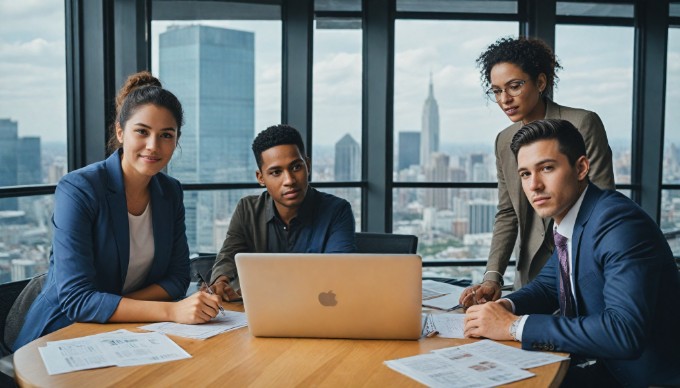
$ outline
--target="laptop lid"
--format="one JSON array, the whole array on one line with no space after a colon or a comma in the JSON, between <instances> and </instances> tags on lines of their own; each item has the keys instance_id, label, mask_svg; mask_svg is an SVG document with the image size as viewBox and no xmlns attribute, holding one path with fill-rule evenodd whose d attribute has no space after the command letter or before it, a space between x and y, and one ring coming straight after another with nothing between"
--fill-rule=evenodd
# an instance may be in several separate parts
<instances>
[{"instance_id":1,"label":"laptop lid","mask_svg":"<svg viewBox=\"0 0 680 388\"><path fill-rule=\"evenodd\" d=\"M421 334L422 266L420 256L411 254L293 254L271 253L239 253L235 257L249 329L253 336L378 339L419 339Z\"/></svg>"}]
</instances>

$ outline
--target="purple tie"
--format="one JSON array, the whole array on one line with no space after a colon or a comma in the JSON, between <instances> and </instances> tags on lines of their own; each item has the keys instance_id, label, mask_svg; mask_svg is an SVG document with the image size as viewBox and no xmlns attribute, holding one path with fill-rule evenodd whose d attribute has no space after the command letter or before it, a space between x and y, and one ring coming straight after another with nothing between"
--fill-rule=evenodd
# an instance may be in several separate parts
<instances>
[{"instance_id":1,"label":"purple tie","mask_svg":"<svg viewBox=\"0 0 680 388\"><path fill-rule=\"evenodd\" d=\"M569 274L569 258L567 246L567 238L558 233L555 229L554 234L554 240L558 253L560 272L560 294L559 298L561 315L569 317L572 317L574 312L572 300L571 284Z\"/></svg>"}]
</instances>

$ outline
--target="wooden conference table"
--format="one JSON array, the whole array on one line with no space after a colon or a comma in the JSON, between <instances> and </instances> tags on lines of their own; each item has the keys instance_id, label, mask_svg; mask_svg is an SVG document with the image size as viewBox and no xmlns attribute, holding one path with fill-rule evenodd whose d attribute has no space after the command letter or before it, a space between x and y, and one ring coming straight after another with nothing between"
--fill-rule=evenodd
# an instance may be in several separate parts
<instances>
[{"instance_id":1,"label":"wooden conference table","mask_svg":"<svg viewBox=\"0 0 680 388\"><path fill-rule=\"evenodd\" d=\"M121 329L138 330L139 323L115 324L77 323L31 342L14 354L15 375L19 386L68 387L85 385L95 387L124 386L153 387L240 386L282 387L293 386L327 386L331 387L380 386L400 387L421 386L419 383L385 366L384 361L426 353L435 349L459 345L475 341L467 339L424 338L418 341L307 339L285 338L255 338L244 328L221 334L206 340L196 340L172 336L173 340L193 357L189 359L134 367L113 367L81 371L52 376L48 375L38 351L38 346L44 346L45 342L72 338ZM536 387L559 386L568 368L568 361L530 369L537 376L509 385L515 387L527 386ZM244 311L242 305L225 304L225 308L237 311ZM504 343L519 347L518 343L509 341Z\"/></svg>"}]
</instances>

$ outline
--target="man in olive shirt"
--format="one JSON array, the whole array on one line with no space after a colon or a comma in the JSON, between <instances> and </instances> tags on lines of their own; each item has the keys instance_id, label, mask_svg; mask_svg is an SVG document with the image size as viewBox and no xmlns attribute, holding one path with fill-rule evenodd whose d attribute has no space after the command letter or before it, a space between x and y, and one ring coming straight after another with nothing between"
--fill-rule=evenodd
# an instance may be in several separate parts
<instances>
[{"instance_id":1,"label":"man in olive shirt","mask_svg":"<svg viewBox=\"0 0 680 388\"><path fill-rule=\"evenodd\" d=\"M287 125L278 125L270 127L258 134L251 146L258 165L256 177L261 186L267 189L261 195L247 196L240 200L232 217L225 240L212 270L211 283L214 291L228 301L239 298L239 285L235 262L235 254L242 252L323 253L347 253L356 251L354 238L355 222L350 203L345 200L309 187L309 173L312 161L306 156L301 136L296 129Z\"/></svg>"}]
</instances>

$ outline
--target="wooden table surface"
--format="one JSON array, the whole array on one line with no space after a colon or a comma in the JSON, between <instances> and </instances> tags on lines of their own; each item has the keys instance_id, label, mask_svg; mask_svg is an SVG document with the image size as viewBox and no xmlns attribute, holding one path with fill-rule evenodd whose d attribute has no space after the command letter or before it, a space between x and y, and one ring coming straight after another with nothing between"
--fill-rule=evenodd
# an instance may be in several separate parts
<instances>
[{"instance_id":1,"label":"wooden table surface","mask_svg":"<svg viewBox=\"0 0 680 388\"><path fill-rule=\"evenodd\" d=\"M341 386L345 387L368 386L411 387L421 385L415 381L387 367L383 361L427 353L431 350L474 342L468 339L424 338L418 341L275 338L255 338L244 328L221 334L206 340L198 340L169 336L191 355L190 359L141 366L102 368L49 376L38 351L38 346L44 346L45 342L66 339L122 329L136 330L140 323L112 324L77 323L31 342L18 350L14 356L16 379L20 386L63 387L83 386L102 387L116 386L159 387L236 386L286 387L291 386ZM530 369L537 376L509 385L540 387L559 386L568 368L568 361ZM230 310L243 311L243 307L239 305L226 306ZM504 343L518 347L519 343L511 342Z\"/></svg>"}]
</instances>

